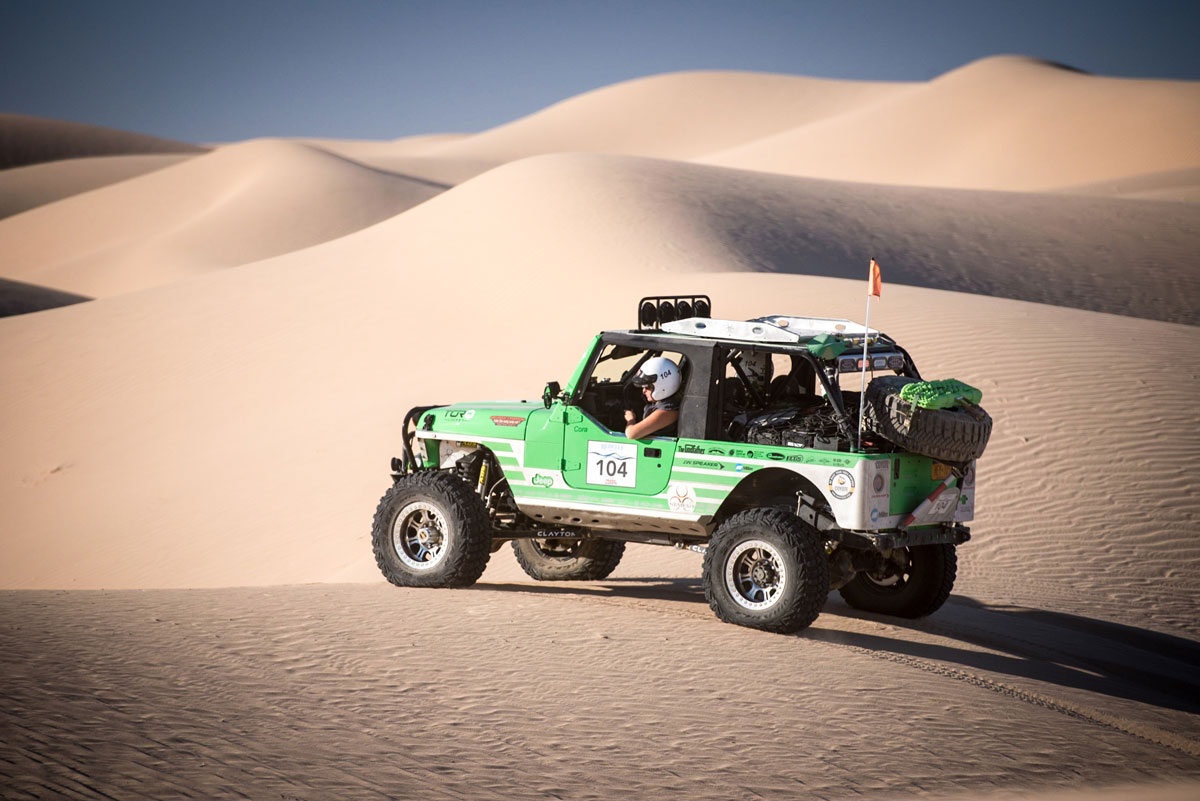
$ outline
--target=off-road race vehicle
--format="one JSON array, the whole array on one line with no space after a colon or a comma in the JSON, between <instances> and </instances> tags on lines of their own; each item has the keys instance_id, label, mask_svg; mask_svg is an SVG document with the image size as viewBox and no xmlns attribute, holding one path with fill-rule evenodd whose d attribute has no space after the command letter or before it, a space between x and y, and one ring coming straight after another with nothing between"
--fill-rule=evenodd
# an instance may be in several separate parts
<instances>
[{"instance_id":1,"label":"off-road race vehicle","mask_svg":"<svg viewBox=\"0 0 1200 801\"><path fill-rule=\"evenodd\" d=\"M642 298L636 330L606 331L596 335L565 387L549 382L540 401L466 403L413 408L404 419L403 454L392 459L392 483L375 513L372 540L377 563L387 580L401 586L464 587L480 578L491 554L509 541L522 568L535 580L602 580L616 568L628 541L671 546L702 552L705 598L723 621L776 632L798 631L815 621L831 588L858 609L906 617L928 616L946 602L956 575L956 546L968 540L974 505L975 463L990 437L992 419L978 406L979 392L957 381L923 382L908 352L887 335L850 321L773 314L746 321L712 319L706 295ZM676 428L635 441L625 437L625 409L640 414L644 400L631 380L649 358L671 358L683 375Z\"/></svg>"}]
</instances>

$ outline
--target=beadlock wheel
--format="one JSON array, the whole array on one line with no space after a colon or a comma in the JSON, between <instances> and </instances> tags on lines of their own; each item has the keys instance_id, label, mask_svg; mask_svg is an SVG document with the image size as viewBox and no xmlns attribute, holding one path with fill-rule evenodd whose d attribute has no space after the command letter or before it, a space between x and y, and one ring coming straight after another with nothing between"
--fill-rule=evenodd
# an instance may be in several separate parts
<instances>
[{"instance_id":1,"label":"beadlock wheel","mask_svg":"<svg viewBox=\"0 0 1200 801\"><path fill-rule=\"evenodd\" d=\"M492 529L483 502L468 484L450 472L426 470L398 478L380 500L372 524L372 549L381 572L390 583L404 587L463 587L471 585L482 575L491 553Z\"/></svg>"},{"instance_id":2,"label":"beadlock wheel","mask_svg":"<svg viewBox=\"0 0 1200 801\"><path fill-rule=\"evenodd\" d=\"M787 574L782 555L770 544L762 540L750 540L740 544L732 551L726 561L725 582L731 597L738 605L751 610L764 610L778 602L787 584Z\"/></svg>"},{"instance_id":3,"label":"beadlock wheel","mask_svg":"<svg viewBox=\"0 0 1200 801\"><path fill-rule=\"evenodd\" d=\"M703 576L706 600L717 617L726 622L779 633L796 632L811 624L818 616L830 587L828 559L818 532L787 510L773 507L746 510L732 515L719 525L705 550Z\"/></svg>"},{"instance_id":4,"label":"beadlock wheel","mask_svg":"<svg viewBox=\"0 0 1200 801\"><path fill-rule=\"evenodd\" d=\"M415 502L407 505L398 513L392 527L392 544L397 557L405 564L415 570L429 570L439 564L445 556L448 532L446 522L436 507L424 502Z\"/></svg>"}]
</instances>

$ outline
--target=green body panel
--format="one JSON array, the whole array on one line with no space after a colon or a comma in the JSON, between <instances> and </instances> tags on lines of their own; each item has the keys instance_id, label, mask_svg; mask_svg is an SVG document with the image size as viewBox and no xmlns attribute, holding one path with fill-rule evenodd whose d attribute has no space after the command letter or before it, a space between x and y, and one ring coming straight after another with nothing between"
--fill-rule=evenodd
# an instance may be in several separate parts
<instances>
[{"instance_id":1,"label":"green body panel","mask_svg":"<svg viewBox=\"0 0 1200 801\"><path fill-rule=\"evenodd\" d=\"M561 469L564 430L563 419L564 408L561 403L556 403L550 408L537 410L530 415L526 429L525 466L529 469L543 468L553 470Z\"/></svg>"},{"instance_id":2,"label":"green body panel","mask_svg":"<svg viewBox=\"0 0 1200 801\"><path fill-rule=\"evenodd\" d=\"M908 453L897 455L898 468L894 463L890 508L891 514L908 514L930 494L943 480L933 478L933 468L937 461L929 457Z\"/></svg>"}]
</instances>

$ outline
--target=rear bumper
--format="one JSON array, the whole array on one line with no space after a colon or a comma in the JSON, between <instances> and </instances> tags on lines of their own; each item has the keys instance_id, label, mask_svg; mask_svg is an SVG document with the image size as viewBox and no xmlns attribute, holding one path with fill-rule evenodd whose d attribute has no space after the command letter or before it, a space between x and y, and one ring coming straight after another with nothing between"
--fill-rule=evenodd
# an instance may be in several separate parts
<instances>
[{"instance_id":1,"label":"rear bumper","mask_svg":"<svg viewBox=\"0 0 1200 801\"><path fill-rule=\"evenodd\" d=\"M882 551L902 547L938 544L960 544L970 539L970 530L967 526L951 524L912 529L905 531L867 532L840 531L832 530L825 532L826 535L835 535L839 542L848 547Z\"/></svg>"}]
</instances>

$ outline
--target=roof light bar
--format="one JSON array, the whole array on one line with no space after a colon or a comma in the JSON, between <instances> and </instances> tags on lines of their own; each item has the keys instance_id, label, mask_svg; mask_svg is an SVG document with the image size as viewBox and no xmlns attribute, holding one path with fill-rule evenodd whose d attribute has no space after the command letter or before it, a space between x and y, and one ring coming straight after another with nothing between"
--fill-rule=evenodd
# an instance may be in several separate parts
<instances>
[{"instance_id":1,"label":"roof light bar","mask_svg":"<svg viewBox=\"0 0 1200 801\"><path fill-rule=\"evenodd\" d=\"M664 324L692 318L711 318L711 301L707 295L688 295L686 296L653 296L641 298L638 305L638 319L639 329L661 328Z\"/></svg>"}]
</instances>

